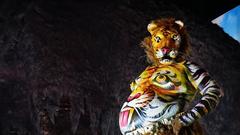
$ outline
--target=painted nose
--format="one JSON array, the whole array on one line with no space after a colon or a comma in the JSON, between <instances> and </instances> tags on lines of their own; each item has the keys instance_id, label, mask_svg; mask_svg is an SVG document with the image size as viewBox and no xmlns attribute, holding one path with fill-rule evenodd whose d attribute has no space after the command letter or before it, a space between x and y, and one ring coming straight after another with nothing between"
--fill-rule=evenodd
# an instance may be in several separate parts
<instances>
[{"instance_id":1,"label":"painted nose","mask_svg":"<svg viewBox=\"0 0 240 135\"><path fill-rule=\"evenodd\" d=\"M127 100L129 102L140 97L141 95L142 94L138 93L137 94L133 96L129 96Z\"/></svg>"},{"instance_id":2,"label":"painted nose","mask_svg":"<svg viewBox=\"0 0 240 135\"><path fill-rule=\"evenodd\" d=\"M165 47L161 49L164 55L165 54L166 54L170 52L170 48L166 47Z\"/></svg>"}]
</instances>

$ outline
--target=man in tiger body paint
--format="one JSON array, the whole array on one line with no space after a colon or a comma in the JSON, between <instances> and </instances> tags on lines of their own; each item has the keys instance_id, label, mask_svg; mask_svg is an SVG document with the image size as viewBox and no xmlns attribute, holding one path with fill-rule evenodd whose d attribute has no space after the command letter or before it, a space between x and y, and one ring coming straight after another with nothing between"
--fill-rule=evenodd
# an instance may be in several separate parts
<instances>
[{"instance_id":1,"label":"man in tiger body paint","mask_svg":"<svg viewBox=\"0 0 240 135\"><path fill-rule=\"evenodd\" d=\"M222 93L216 82L211 78L207 72L196 64L185 59L185 57L188 53L188 39L183 22L170 18L152 21L147 28L151 35L151 36L145 38L141 45L145 48L149 62L153 65L147 67L135 81L130 84L132 92L122 107L119 116L119 125L122 134L127 135L203 135L202 129L197 120L208 113L217 106ZM201 98L195 106L191 108L188 107L198 93L200 93Z\"/></svg>"}]
</instances>

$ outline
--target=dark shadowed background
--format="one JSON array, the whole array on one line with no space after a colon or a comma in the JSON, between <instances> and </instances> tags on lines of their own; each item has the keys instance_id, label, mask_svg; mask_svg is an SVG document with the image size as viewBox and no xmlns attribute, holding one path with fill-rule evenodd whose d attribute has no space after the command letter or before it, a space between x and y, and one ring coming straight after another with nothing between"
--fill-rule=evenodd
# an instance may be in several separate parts
<instances>
[{"instance_id":1,"label":"dark shadowed background","mask_svg":"<svg viewBox=\"0 0 240 135\"><path fill-rule=\"evenodd\" d=\"M190 2L173 0L145 0L101 1L53 0L1 0L0 5L0 135L106 135L120 135L118 124L118 114L122 104L130 94L129 83L136 78L147 65L145 53L139 44L144 37L149 35L146 28L150 20L170 16L183 20L190 36L191 48L191 59L206 69L224 90L225 95L217 109L201 120L207 135L240 135L240 125L240 91L239 87L240 75L240 44L227 35L217 25L211 24L211 20L238 5L236 1L226 1L210 4L207 0Z\"/></svg>"}]
</instances>

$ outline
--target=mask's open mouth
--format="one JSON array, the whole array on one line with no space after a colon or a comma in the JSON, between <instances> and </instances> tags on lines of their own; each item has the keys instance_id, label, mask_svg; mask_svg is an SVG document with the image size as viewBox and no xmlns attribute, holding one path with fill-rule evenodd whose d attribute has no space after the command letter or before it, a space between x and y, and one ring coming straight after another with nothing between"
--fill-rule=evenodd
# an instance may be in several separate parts
<instances>
[{"instance_id":1,"label":"mask's open mouth","mask_svg":"<svg viewBox=\"0 0 240 135\"><path fill-rule=\"evenodd\" d=\"M159 60L161 64L171 64L173 62L176 57L178 53L178 51L173 49L170 49L165 47L165 48L160 49L157 51L156 52L156 56Z\"/></svg>"},{"instance_id":2,"label":"mask's open mouth","mask_svg":"<svg viewBox=\"0 0 240 135\"><path fill-rule=\"evenodd\" d=\"M172 60L173 58L169 56L166 55L161 58L163 61L163 59L167 59Z\"/></svg>"},{"instance_id":3,"label":"mask's open mouth","mask_svg":"<svg viewBox=\"0 0 240 135\"><path fill-rule=\"evenodd\" d=\"M160 63L163 64L171 64L173 62L173 58L172 58L169 56L162 56L164 57L160 58Z\"/></svg>"}]
</instances>

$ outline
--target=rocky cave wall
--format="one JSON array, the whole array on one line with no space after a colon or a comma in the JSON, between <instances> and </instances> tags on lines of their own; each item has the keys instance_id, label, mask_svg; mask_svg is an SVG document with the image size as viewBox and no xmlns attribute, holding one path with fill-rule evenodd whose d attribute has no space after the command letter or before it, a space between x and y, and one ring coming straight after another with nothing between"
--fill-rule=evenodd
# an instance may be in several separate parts
<instances>
[{"instance_id":1,"label":"rocky cave wall","mask_svg":"<svg viewBox=\"0 0 240 135\"><path fill-rule=\"evenodd\" d=\"M122 104L130 93L129 84L147 65L145 53L139 44L144 37L148 35L146 27L150 20L163 17L175 17L183 20L189 33L192 46L191 59L206 69L224 90L225 95L217 109L202 119L207 135L234 135L240 134L239 128L240 124L239 92L240 68L240 47L238 43L224 33L222 29L210 22L206 22L187 9L179 7L173 3L156 0L147 1L142 0L106 1L99 2L95 1L53 0L49 1L45 0L5 0L0 2L0 121L0 134L7 135L37 135L41 134L58 135L120 135L118 124L118 114Z\"/></svg>"}]
</instances>

